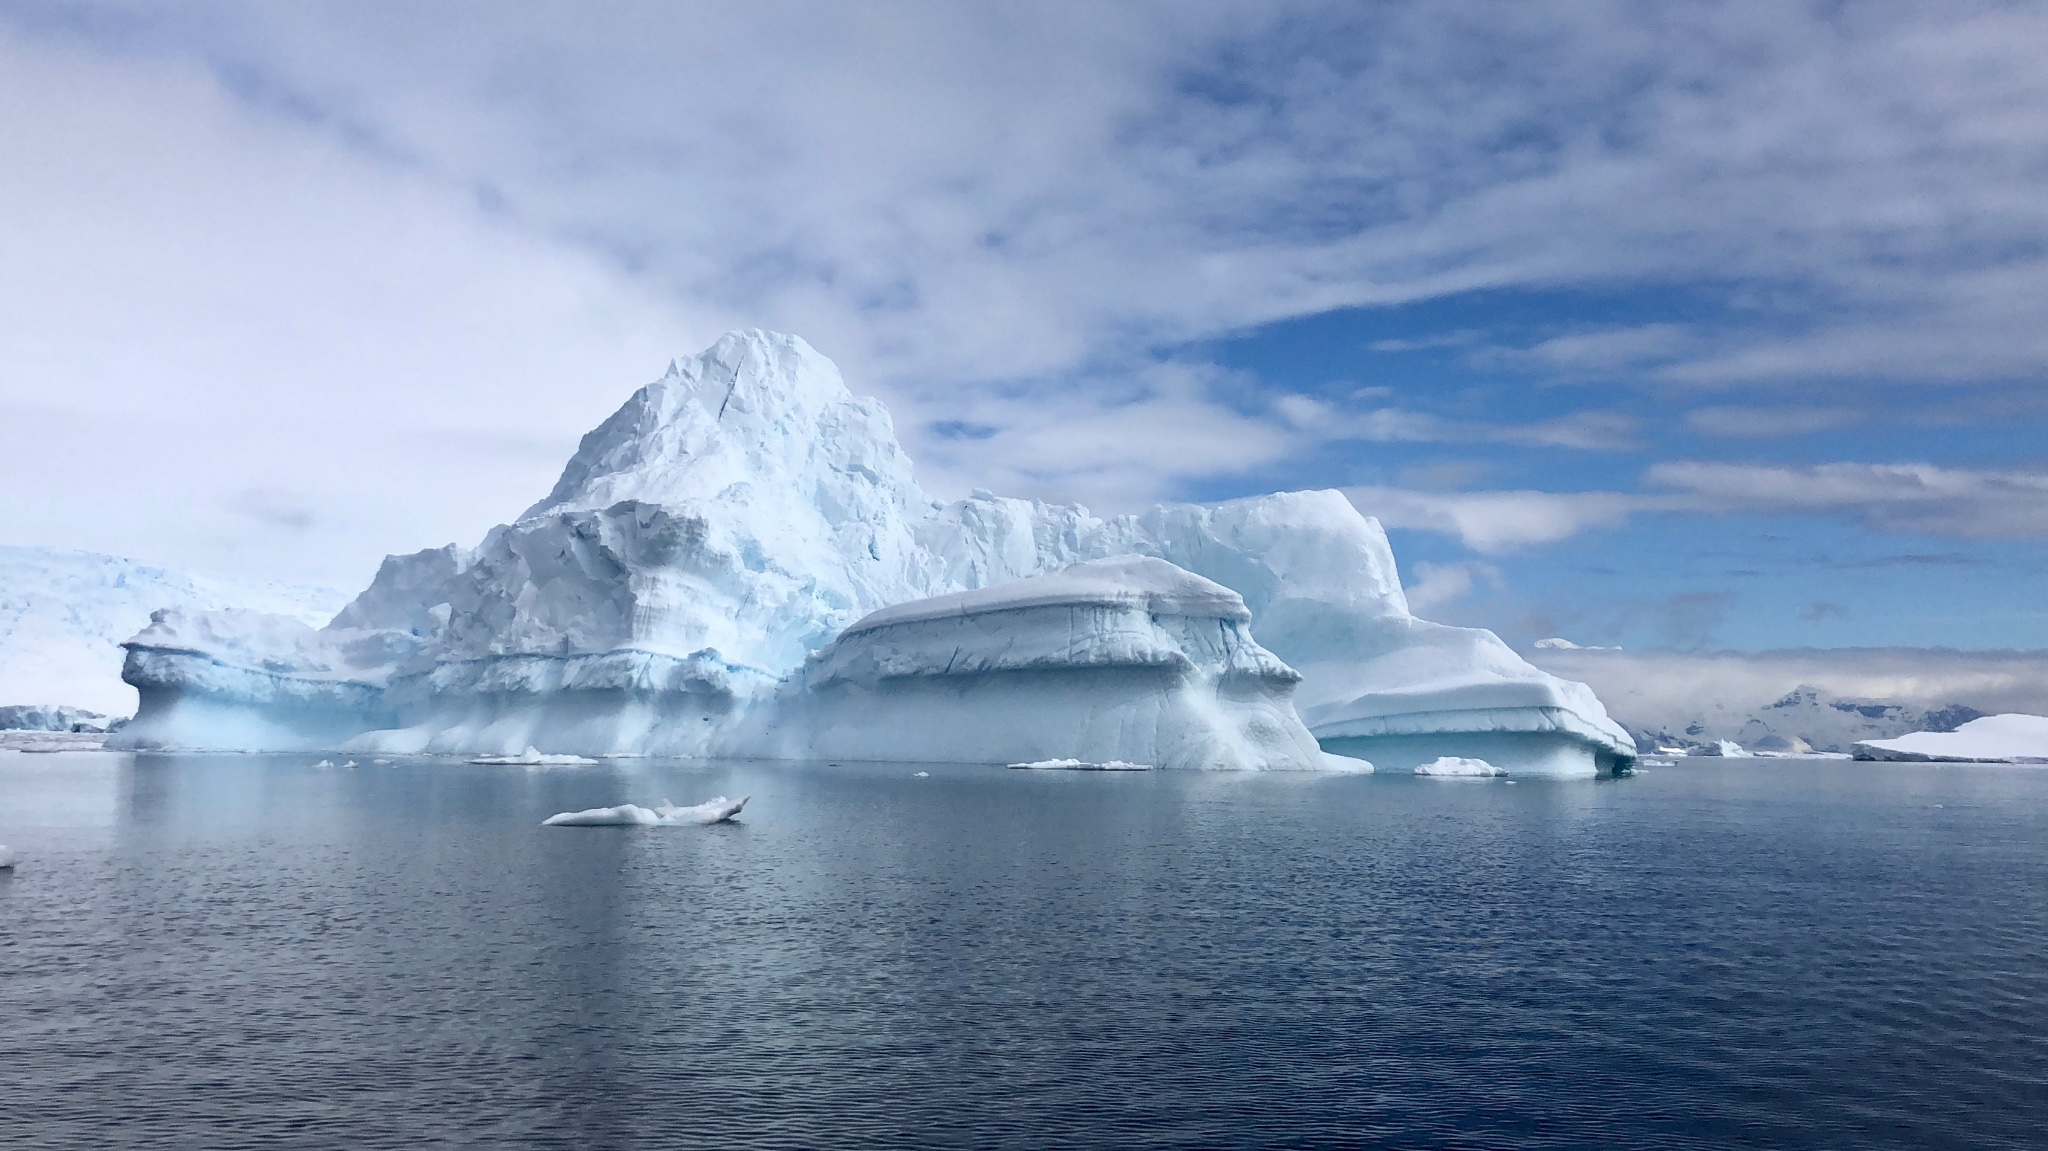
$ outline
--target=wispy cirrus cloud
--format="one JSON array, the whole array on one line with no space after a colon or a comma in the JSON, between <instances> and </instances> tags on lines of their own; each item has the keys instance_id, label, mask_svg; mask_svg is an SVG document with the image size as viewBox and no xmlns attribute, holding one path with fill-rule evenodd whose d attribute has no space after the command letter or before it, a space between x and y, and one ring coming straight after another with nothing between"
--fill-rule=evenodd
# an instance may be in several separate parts
<instances>
[{"instance_id":1,"label":"wispy cirrus cloud","mask_svg":"<svg viewBox=\"0 0 2048 1151\"><path fill-rule=\"evenodd\" d=\"M1589 531L1619 529L1637 512L1670 512L1703 515L1824 516L1858 522L1878 531L1963 539L2048 539L2048 471L1950 469L1926 464L1835 463L1806 466L1674 461L1651 465L1642 478L1651 491L1430 491L1363 486L1345 490L1356 506L1389 526L1454 534L1476 552L1493 553L1558 542ZM1956 556L1893 556L1900 565L1959 562Z\"/></svg>"},{"instance_id":2,"label":"wispy cirrus cloud","mask_svg":"<svg viewBox=\"0 0 2048 1151\"><path fill-rule=\"evenodd\" d=\"M1653 465L1644 476L1649 485L1681 490L1690 509L1723 513L1814 514L1851 517L1879 530L1958 538L2048 538L2048 472L1946 468L1925 464L1834 463L1801 467L1748 464L1677 461Z\"/></svg>"},{"instance_id":3,"label":"wispy cirrus cloud","mask_svg":"<svg viewBox=\"0 0 2048 1151\"><path fill-rule=\"evenodd\" d=\"M1533 490L1458 492L1435 492L1373 486L1345 488L1345 494L1358 509L1389 527L1439 532L1454 535L1477 553L1496 553L1562 541L1592 530L1622 528L1632 513L1675 504L1671 499L1618 492L1552 492Z\"/></svg>"},{"instance_id":4,"label":"wispy cirrus cloud","mask_svg":"<svg viewBox=\"0 0 2048 1151\"><path fill-rule=\"evenodd\" d=\"M1305 436L1327 440L1353 440L1378 443L1495 443L1586 450L1625 450L1640 446L1640 421L1626 414L1608 411L1578 411L1543 419L1510 423L1452 419L1425 412L1396 408L1349 411L1314 397L1291 395L1279 397L1274 406L1285 421Z\"/></svg>"},{"instance_id":5,"label":"wispy cirrus cloud","mask_svg":"<svg viewBox=\"0 0 2048 1151\"><path fill-rule=\"evenodd\" d=\"M316 563L275 572L344 583L383 549L472 535L547 481L532 459L421 460L410 436L479 421L506 441L571 439L664 362L743 322L797 331L842 362L857 389L882 394L939 488L979 483L1119 504L1263 465L1312 440L1296 423L1148 376L1164 353L1292 317L1465 294L1678 286L1712 300L1711 317L1577 318L1514 350L1535 375L1722 389L1797 384L1796 405L1819 410L1872 383L1965 384L2011 398L2048 368L2039 302L2048 296L2048 81L2036 59L2048 12L2032 4L1557 3L1047 3L1015 6L821 3L451 6L367 2L146 6L13 0L0 6L0 78L10 107L0 240L21 269L0 354L1 402L73 410L87 394L142 428L122 440L136 476L179 477L225 508L262 467L264 486L305 496L304 530L226 513L203 532L180 531L144 483L95 474L84 434L7 473L26 538L179 558L202 537L215 557ZM1526 422L1446 418L1383 403L1346 419L1358 441L1602 450L1637 439L1625 417L1560 409ZM1411 518L1467 526L1495 547L1626 521L1627 508L1709 496L1677 488L1648 494L1466 493L1455 511L1410 500ZM1395 344L1487 354L1484 315ZM58 510L81 493L139 510L115 529ZM312 428L371 463L346 469L289 445ZM192 427L189 443L143 434L166 419ZM405 525L371 544L378 517Z\"/></svg>"}]
</instances>

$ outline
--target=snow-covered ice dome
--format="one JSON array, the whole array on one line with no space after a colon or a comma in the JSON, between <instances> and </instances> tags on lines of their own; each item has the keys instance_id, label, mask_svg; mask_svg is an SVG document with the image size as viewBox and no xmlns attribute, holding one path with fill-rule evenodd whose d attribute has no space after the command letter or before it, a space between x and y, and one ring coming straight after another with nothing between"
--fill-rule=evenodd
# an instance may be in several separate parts
<instances>
[{"instance_id":1,"label":"snow-covered ice dome","mask_svg":"<svg viewBox=\"0 0 2048 1151\"><path fill-rule=\"evenodd\" d=\"M1854 758L1872 760L1974 762L2048 763L2048 717L2010 713L1976 718L1949 732L1918 732L1892 739L1866 741L1855 744Z\"/></svg>"},{"instance_id":2,"label":"snow-covered ice dome","mask_svg":"<svg viewBox=\"0 0 2048 1151\"><path fill-rule=\"evenodd\" d=\"M1150 556L1236 593L1246 649L1300 674L1292 705L1323 748L1399 770L1445 755L1481 755L1524 771L1580 775L1633 756L1633 745L1585 687L1536 670L1488 632L1429 623L1410 614L1383 531L1335 491L1294 492L1101 519L1084 508L986 494L943 504L923 494L881 404L852 396L831 362L794 336L743 330L674 365L586 437L551 492L515 523L493 528L473 551L451 546L387 559L372 585L322 630L191 612L167 616L130 641L124 675L143 697L137 721L117 737L122 746L334 748L360 753L577 754L811 754L776 722L798 686L820 687L818 653L837 669L880 654L881 626L840 634L883 608L926 613L949 598L1116 557ZM897 740L892 758L924 758L916 725L872 738ZM896 638L923 643L936 622L884 616ZM1030 616L1022 607L971 613L990 622Z\"/></svg>"}]
</instances>

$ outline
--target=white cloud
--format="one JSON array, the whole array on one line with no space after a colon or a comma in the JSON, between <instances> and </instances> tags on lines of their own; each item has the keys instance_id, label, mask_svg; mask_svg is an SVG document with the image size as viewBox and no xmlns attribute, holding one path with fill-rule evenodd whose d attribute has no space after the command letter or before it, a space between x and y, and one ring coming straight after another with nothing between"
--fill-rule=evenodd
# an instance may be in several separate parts
<instances>
[{"instance_id":1,"label":"white cloud","mask_svg":"<svg viewBox=\"0 0 2048 1151\"><path fill-rule=\"evenodd\" d=\"M1387 527L1434 531L1457 535L1467 547L1484 554L1565 540L1588 530L1622 528L1631 512L1665 506L1668 500L1614 492L1558 493L1539 491L1430 492L1371 486L1345 489L1345 494L1362 513L1376 517Z\"/></svg>"},{"instance_id":2,"label":"white cloud","mask_svg":"<svg viewBox=\"0 0 2048 1151\"><path fill-rule=\"evenodd\" d=\"M576 437L665 362L741 322L800 331L886 400L940 490L976 483L1116 504L1281 459L1305 434L1215 402L1200 379L1146 366L1158 348L1344 305L1406 302L1470 289L1739 284L1765 302L1752 322L1573 329L1523 352L1552 373L1628 372L1711 386L1796 377L2035 381L2048 361L2048 205L2037 192L2048 151L2048 81L2035 60L2048 12L2031 5L1560 4L751 4L438 6L353 2L291 5L15 5L0 20L1 173L0 386L4 538L142 553L169 562L347 584L383 550L470 538L544 488ZM1704 495L1382 492L1400 515L1494 550L1556 539ZM1611 448L1633 434L1621 416L1576 412L1513 427L1385 407L1356 416L1343 434L1365 440ZM994 429L972 445L925 429L963 423Z\"/></svg>"},{"instance_id":3,"label":"white cloud","mask_svg":"<svg viewBox=\"0 0 2048 1151\"><path fill-rule=\"evenodd\" d=\"M1845 515L1860 518L1876 529L1965 538L2036 538L2048 536L2048 472L1954 469L1922 464L1835 463L1801 467L1680 461L1653 465L1645 475L1646 483L1684 491L1688 505L1697 510L1730 513Z\"/></svg>"},{"instance_id":4,"label":"white cloud","mask_svg":"<svg viewBox=\"0 0 2048 1151\"><path fill-rule=\"evenodd\" d=\"M1243 472L1280 459L1299 446L1301 437L1270 422L1244 415L1206 398L1217 369L1179 364L1161 364L1136 369L1111 379L959 393L949 409L964 434L926 438L917 455L921 483L936 492L959 493L974 485L1039 498L1088 501L1101 510L1129 510L1170 496L1180 481Z\"/></svg>"},{"instance_id":5,"label":"white cloud","mask_svg":"<svg viewBox=\"0 0 2048 1151\"><path fill-rule=\"evenodd\" d=\"M1500 569L1490 564L1470 562L1434 563L1424 561L1411 566L1415 580L1404 589L1411 611L1428 619L1441 609L1467 598L1479 587L1500 587L1503 581Z\"/></svg>"},{"instance_id":6,"label":"white cloud","mask_svg":"<svg viewBox=\"0 0 2048 1151\"><path fill-rule=\"evenodd\" d=\"M1626 414L1606 411L1582 411L1549 418L1510 423L1450 419L1425 412L1395 408L1348 412L1315 397L1287 394L1275 400L1275 411L1304 436L1331 441L1353 440L1380 443L1495 443L1601 451L1624 450L1640 446L1640 422Z\"/></svg>"},{"instance_id":7,"label":"white cloud","mask_svg":"<svg viewBox=\"0 0 2048 1151\"><path fill-rule=\"evenodd\" d=\"M249 116L205 71L174 62L121 62L24 43L1 30L0 123L0 252L0 485L0 540L130 554L178 566L349 586L364 583L385 551L471 540L545 490L578 437L677 352L714 337L726 318L677 308L584 252L499 226L442 183L395 173L329 141Z\"/></svg>"},{"instance_id":8,"label":"white cloud","mask_svg":"<svg viewBox=\"0 0 2048 1151\"><path fill-rule=\"evenodd\" d=\"M1869 412L1850 408L1785 405L1766 407L1724 405L1696 409L1686 413L1685 421L1688 428L1701 434L1722 437L1757 438L1792 437L1849 426L1869 419Z\"/></svg>"},{"instance_id":9,"label":"white cloud","mask_svg":"<svg viewBox=\"0 0 2048 1151\"><path fill-rule=\"evenodd\" d=\"M1561 334L1528 354L1572 372L1660 363L1667 378L1715 381L1865 373L2011 376L2048 363L2032 301L2048 289L2048 208L2035 193L2048 142L2048 85L2030 47L2048 37L2048 11L2022 4L1864 5L1837 13L1773 2L1645 6L1614 0L1549 5L1152 3L997 7L908 4L521 5L480 19L472 10L356 3L204 8L187 20L159 12L130 37L213 59L265 102L501 200L522 224L592 244L694 303L803 331L841 353L856 376L918 383L1053 375L1108 356L1337 306L1411 300L1469 288L1749 280L1797 293L1766 329L1702 333L1667 325Z\"/></svg>"}]
</instances>

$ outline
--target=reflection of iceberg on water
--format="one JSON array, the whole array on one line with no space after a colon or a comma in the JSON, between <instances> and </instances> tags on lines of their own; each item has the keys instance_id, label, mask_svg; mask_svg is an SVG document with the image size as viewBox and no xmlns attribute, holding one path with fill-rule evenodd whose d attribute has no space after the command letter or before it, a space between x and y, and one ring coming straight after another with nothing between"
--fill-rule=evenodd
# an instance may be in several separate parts
<instances>
[{"instance_id":1,"label":"reflection of iceberg on water","mask_svg":"<svg viewBox=\"0 0 2048 1151\"><path fill-rule=\"evenodd\" d=\"M1633 757L1633 745L1587 688L1537 671L1488 632L1423 622L1410 615L1383 531L1335 491L1296 492L1100 519L1083 508L992 496L937 503L921 492L880 404L851 396L832 364L793 336L735 332L640 391L586 438L548 496L470 551L452 546L388 559L370 587L323 629L248 612L166 612L130 643L123 675L142 695L138 719L114 738L121 747L338 749L357 754L721 755L1003 763L1064 758L1193 767L1322 767L1321 750L1403 771L1443 756L1479 756L1523 774L1588 775Z\"/></svg>"},{"instance_id":2,"label":"reflection of iceberg on water","mask_svg":"<svg viewBox=\"0 0 2048 1151\"><path fill-rule=\"evenodd\" d=\"M735 801L721 796L695 806L679 807L665 801L652 810L631 804L555 814L543 821L543 826L587 827L610 826L676 826L698 824L707 825L731 820L744 808L750 797L742 797Z\"/></svg>"}]
</instances>

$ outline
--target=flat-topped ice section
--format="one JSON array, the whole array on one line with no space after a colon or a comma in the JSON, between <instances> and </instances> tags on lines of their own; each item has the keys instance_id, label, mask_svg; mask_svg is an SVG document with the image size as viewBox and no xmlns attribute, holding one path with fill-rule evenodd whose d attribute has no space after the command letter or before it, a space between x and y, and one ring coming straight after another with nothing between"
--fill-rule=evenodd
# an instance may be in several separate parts
<instances>
[{"instance_id":1,"label":"flat-topped ice section","mask_svg":"<svg viewBox=\"0 0 2048 1151\"><path fill-rule=\"evenodd\" d=\"M1294 701L1326 748L1399 770L1446 755L1479 756L1526 773L1583 774L1633 755L1632 745L1588 690L1530 667L1488 632L1437 625L1411 616L1384 532L1336 491L1295 492L1099 519L1084 508L989 495L940 504L921 492L881 404L852 396L832 363L796 337L747 330L677 363L587 436L552 491L517 522L492 529L476 549L443 548L388 559L371 586L321 632L241 625L215 627L244 640L186 639L199 625L151 629L131 640L125 675L145 701L132 739L184 747L299 746L354 729L348 748L367 752L739 754L795 754L773 718L790 698L783 684L814 674L806 660L854 626L832 658L921 659L926 636L890 655L871 632L938 621L872 614L905 604L1019 628L1010 652L1050 642L1017 594L1054 596L1066 611L1126 612L1088 601L1073 572L1023 592L1011 586L1088 561L1151 556L1236 593L1236 606L1137 614L1228 622L1302 676ZM1170 594L1130 568L1118 596ZM1034 758L994 749L974 759ZM1178 582L1170 595L1215 594ZM974 650L985 654L1003 646L989 635Z\"/></svg>"},{"instance_id":2,"label":"flat-topped ice section","mask_svg":"<svg viewBox=\"0 0 2048 1151\"><path fill-rule=\"evenodd\" d=\"M863 617L812 659L775 712L782 754L810 758L1007 763L1058 760L1140 763L1182 769L1314 769L1322 767L1320 750L1289 704L1299 675L1253 641L1243 599L1227 588L1156 558L1122 557L1079 563L1047 575L893 606Z\"/></svg>"},{"instance_id":3,"label":"flat-topped ice section","mask_svg":"<svg viewBox=\"0 0 2048 1151\"><path fill-rule=\"evenodd\" d=\"M1951 732L1918 732L1892 739L1857 742L1854 746L1854 758L1863 760L1972 762L2048 763L2048 717L2011 713L1978 718L1963 724Z\"/></svg>"},{"instance_id":4,"label":"flat-topped ice section","mask_svg":"<svg viewBox=\"0 0 2048 1151\"><path fill-rule=\"evenodd\" d=\"M151 625L127 642L122 678L139 690L139 708L135 720L108 738L107 747L127 750L172 749L313 750L332 749L365 728L390 722L383 688L393 666L418 646L416 637L397 631L330 627L317 630L295 618L236 609L199 611L171 608L153 612Z\"/></svg>"}]
</instances>

